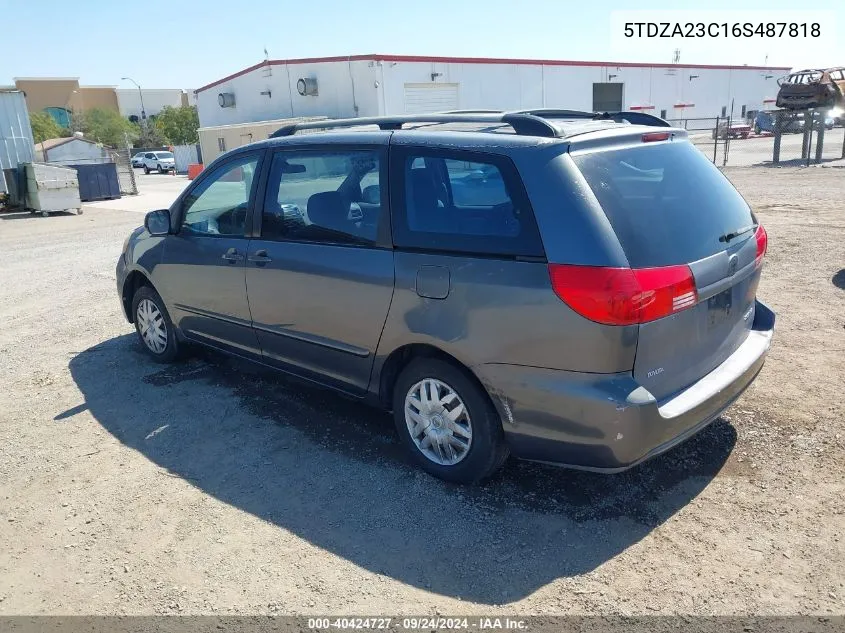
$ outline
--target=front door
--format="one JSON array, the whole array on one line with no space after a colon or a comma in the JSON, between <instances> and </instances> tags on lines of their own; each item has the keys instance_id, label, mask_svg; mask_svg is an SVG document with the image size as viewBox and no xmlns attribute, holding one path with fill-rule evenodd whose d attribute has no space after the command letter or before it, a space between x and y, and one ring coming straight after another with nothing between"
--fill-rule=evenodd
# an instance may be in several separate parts
<instances>
[{"instance_id":1,"label":"front door","mask_svg":"<svg viewBox=\"0 0 845 633\"><path fill-rule=\"evenodd\" d=\"M272 159L257 237L250 242L246 272L250 307L255 331L267 362L358 395L366 390L375 354L393 293L394 271L387 226L386 164L384 147L341 148L333 147L324 149L286 150L276 152Z\"/></svg>"},{"instance_id":2,"label":"front door","mask_svg":"<svg viewBox=\"0 0 845 633\"><path fill-rule=\"evenodd\" d=\"M251 216L261 152L237 155L198 180L183 198L177 212L180 225L178 232L166 240L161 267L157 267L156 285L160 290L175 323L187 337L238 353L261 353L252 327L246 291L245 268L248 240L246 236L247 221Z\"/></svg>"}]
</instances>

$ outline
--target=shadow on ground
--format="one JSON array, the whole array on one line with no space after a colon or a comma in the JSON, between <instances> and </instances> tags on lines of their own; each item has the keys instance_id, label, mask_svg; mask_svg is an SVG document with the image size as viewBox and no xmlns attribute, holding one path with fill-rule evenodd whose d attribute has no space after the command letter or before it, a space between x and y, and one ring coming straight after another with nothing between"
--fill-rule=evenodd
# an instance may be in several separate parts
<instances>
[{"instance_id":1,"label":"shadow on ground","mask_svg":"<svg viewBox=\"0 0 845 633\"><path fill-rule=\"evenodd\" d=\"M845 289L845 269L840 269L832 278L832 282L836 287L841 289Z\"/></svg>"},{"instance_id":2,"label":"shadow on ground","mask_svg":"<svg viewBox=\"0 0 845 633\"><path fill-rule=\"evenodd\" d=\"M845 166L845 164L840 165L842 158L837 156L832 158L823 158L817 162L814 156L808 166L806 158L781 159L777 164L770 160L766 160L748 165L752 167L768 167L773 168L796 167L805 167L819 165L835 167ZM834 165L830 164L837 163Z\"/></svg>"},{"instance_id":3,"label":"shadow on ground","mask_svg":"<svg viewBox=\"0 0 845 633\"><path fill-rule=\"evenodd\" d=\"M34 219L42 220L47 218L43 218L40 212L34 212L17 209L10 209L8 210L0 210L0 220L9 220ZM48 217L57 216L74 216L78 214L74 212L64 211L59 211L55 212L51 212Z\"/></svg>"},{"instance_id":4,"label":"shadow on ground","mask_svg":"<svg viewBox=\"0 0 845 633\"><path fill-rule=\"evenodd\" d=\"M502 473L481 487L465 488L444 484L409 465L394 435L390 416L322 390L289 380L245 362L202 351L186 361L170 366L155 365L142 354L132 335L123 335L77 354L68 366L86 401L56 415L56 425L74 424L74 416L87 408L105 429L159 466L231 506L249 512L363 568L436 593L491 605L517 601L557 578L587 573L635 544L697 496L723 466L737 440L734 428L722 419L680 447L629 472L609 477L526 463L508 463Z\"/></svg>"}]
</instances>

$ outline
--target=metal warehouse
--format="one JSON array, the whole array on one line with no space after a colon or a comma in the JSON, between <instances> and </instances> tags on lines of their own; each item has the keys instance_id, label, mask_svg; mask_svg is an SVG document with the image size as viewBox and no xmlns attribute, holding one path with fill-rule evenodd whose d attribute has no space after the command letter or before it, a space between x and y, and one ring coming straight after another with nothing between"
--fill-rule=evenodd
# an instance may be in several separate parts
<instances>
[{"instance_id":1,"label":"metal warehouse","mask_svg":"<svg viewBox=\"0 0 845 633\"><path fill-rule=\"evenodd\" d=\"M462 109L521 109L543 107L598 111L641 110L669 119L726 116L732 109L735 116L773 104L778 89L776 79L789 71L787 67L660 64L546 60L402 56L373 54L367 55L280 60L266 60L196 90L200 124L204 128L294 117L327 116L331 118L416 113Z\"/></svg>"}]
</instances>

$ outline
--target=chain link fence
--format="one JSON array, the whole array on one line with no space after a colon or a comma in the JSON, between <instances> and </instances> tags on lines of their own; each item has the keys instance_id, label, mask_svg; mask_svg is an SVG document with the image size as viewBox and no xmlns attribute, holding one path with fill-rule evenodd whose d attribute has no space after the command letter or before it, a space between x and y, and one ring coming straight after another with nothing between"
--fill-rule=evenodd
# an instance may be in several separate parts
<instances>
[{"instance_id":1,"label":"chain link fence","mask_svg":"<svg viewBox=\"0 0 845 633\"><path fill-rule=\"evenodd\" d=\"M131 163L131 156L137 153L129 148L125 148L120 150L111 150L110 152L116 165L120 188L122 195L136 195L138 192L134 169Z\"/></svg>"},{"instance_id":2,"label":"chain link fence","mask_svg":"<svg viewBox=\"0 0 845 633\"><path fill-rule=\"evenodd\" d=\"M690 141L715 164L720 165L724 164L727 141L723 137L727 119L718 117L667 119L671 126L686 130Z\"/></svg>"},{"instance_id":3,"label":"chain link fence","mask_svg":"<svg viewBox=\"0 0 845 633\"><path fill-rule=\"evenodd\" d=\"M760 112L755 118L742 118L722 117L668 120L670 124L687 130L690 141L718 166L738 166L805 165L845 159L845 131L843 118L832 118L829 110L786 111L786 110Z\"/></svg>"}]
</instances>

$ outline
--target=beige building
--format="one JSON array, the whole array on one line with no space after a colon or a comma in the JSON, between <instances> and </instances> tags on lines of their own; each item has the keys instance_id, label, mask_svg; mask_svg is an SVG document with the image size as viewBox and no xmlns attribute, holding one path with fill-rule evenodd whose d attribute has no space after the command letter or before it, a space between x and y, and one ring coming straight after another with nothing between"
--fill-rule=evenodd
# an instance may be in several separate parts
<instances>
[{"instance_id":1,"label":"beige building","mask_svg":"<svg viewBox=\"0 0 845 633\"><path fill-rule=\"evenodd\" d=\"M63 127L69 127L71 113L75 112L79 113L96 108L119 112L117 96L114 86L80 86L78 78L15 78L15 88L24 92L29 112L48 112Z\"/></svg>"},{"instance_id":2,"label":"beige building","mask_svg":"<svg viewBox=\"0 0 845 633\"><path fill-rule=\"evenodd\" d=\"M137 88L120 89L115 86L90 86L80 85L78 77L47 77L31 78L21 77L15 79L15 88L24 92L29 112L47 112L63 127L69 127L72 113L79 113L95 109L111 110L133 119L140 118L142 98L146 116L154 116L166 106L178 107L186 105L195 105L195 97L193 92L180 89L143 89L139 91Z\"/></svg>"}]
</instances>

